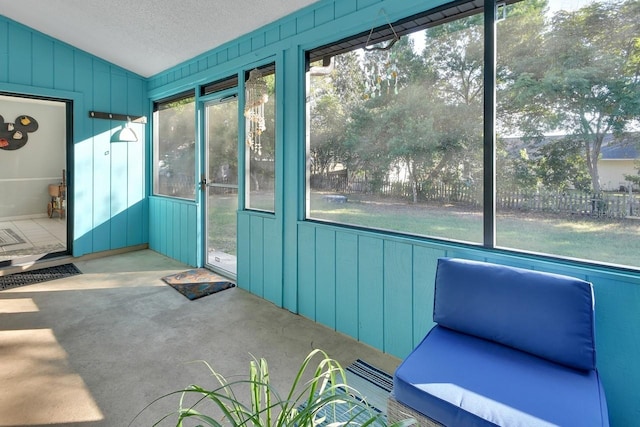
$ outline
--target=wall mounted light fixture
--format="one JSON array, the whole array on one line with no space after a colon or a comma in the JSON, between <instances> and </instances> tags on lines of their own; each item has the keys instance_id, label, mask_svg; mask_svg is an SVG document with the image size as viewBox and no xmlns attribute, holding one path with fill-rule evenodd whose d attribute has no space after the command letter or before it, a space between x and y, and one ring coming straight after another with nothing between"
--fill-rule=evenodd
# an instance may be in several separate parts
<instances>
[{"instance_id":1,"label":"wall mounted light fixture","mask_svg":"<svg viewBox=\"0 0 640 427\"><path fill-rule=\"evenodd\" d=\"M127 122L125 126L121 129L115 132L111 137L111 142L134 142L138 141L137 135L134 131L130 126L130 122Z\"/></svg>"},{"instance_id":2,"label":"wall mounted light fixture","mask_svg":"<svg viewBox=\"0 0 640 427\"><path fill-rule=\"evenodd\" d=\"M111 137L111 142L135 142L139 140L135 132L130 125L132 123L139 123L146 124L147 120L145 116L134 116L119 114L101 112L89 111L89 117L92 118L121 121L125 121L126 123L123 128L116 131Z\"/></svg>"}]
</instances>

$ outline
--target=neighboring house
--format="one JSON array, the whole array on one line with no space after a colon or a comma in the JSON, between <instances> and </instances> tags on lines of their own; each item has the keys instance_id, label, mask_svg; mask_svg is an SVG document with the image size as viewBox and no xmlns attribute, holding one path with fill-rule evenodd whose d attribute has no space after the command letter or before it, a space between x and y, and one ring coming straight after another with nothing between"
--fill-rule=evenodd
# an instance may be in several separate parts
<instances>
[{"instance_id":1,"label":"neighboring house","mask_svg":"<svg viewBox=\"0 0 640 427\"><path fill-rule=\"evenodd\" d=\"M601 150L598 162L598 169L601 187L605 191L627 191L629 183L625 178L625 175L637 175L640 159L640 133L633 132L628 134L624 138L618 139L611 134L606 134ZM504 149L513 157L519 156L520 150L526 147L530 154L538 149L548 142L565 137L560 135L550 135L539 141L533 141L525 142L520 138L512 137L502 138L504 145ZM634 185L633 190L640 190L640 187Z\"/></svg>"},{"instance_id":2,"label":"neighboring house","mask_svg":"<svg viewBox=\"0 0 640 427\"><path fill-rule=\"evenodd\" d=\"M625 175L634 175L638 174L638 163L640 160L640 151L637 144L629 143L627 139L619 143L614 141L602 147L598 165L601 186L604 191L627 191L629 183L625 178ZM638 186L634 184L633 189L638 191Z\"/></svg>"}]
</instances>

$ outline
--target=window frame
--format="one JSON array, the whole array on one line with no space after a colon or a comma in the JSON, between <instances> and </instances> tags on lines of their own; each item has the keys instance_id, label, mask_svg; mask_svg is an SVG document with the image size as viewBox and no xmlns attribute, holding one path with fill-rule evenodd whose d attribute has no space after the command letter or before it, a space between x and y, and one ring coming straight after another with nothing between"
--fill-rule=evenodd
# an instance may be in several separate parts
<instances>
[{"instance_id":1,"label":"window frame","mask_svg":"<svg viewBox=\"0 0 640 427\"><path fill-rule=\"evenodd\" d=\"M159 155L159 121L158 112L164 109L162 106L185 99L193 98L194 111L197 115L197 99L195 89L191 89L186 91L181 92L153 101L152 118L153 125L152 138L152 157L151 174L152 178L151 187L152 195L159 197L166 197L179 200L196 201L198 196L195 186L196 172L196 163L193 164L194 172L193 176L194 192L193 197L184 197L161 193L157 190L159 173L158 169L160 160ZM194 114L193 120L194 124L194 141L197 141L196 118ZM194 159L196 156L196 148L194 144Z\"/></svg>"},{"instance_id":2,"label":"window frame","mask_svg":"<svg viewBox=\"0 0 640 427\"><path fill-rule=\"evenodd\" d=\"M249 68L243 69L242 74L241 99L242 107L241 114L244 124L241 128L242 144L243 149L241 150L242 160L242 178L244 190L239 201L239 205L243 211L251 212L274 216L277 211L277 199L276 195L277 185L277 157L279 148L278 139L279 126L278 107L277 103L278 97L278 86L277 63L273 57L270 61ZM247 127L247 121L244 115L244 105L246 101L246 81L249 79L250 72L255 69L261 71L264 76L274 75L275 83L275 102L273 103L274 111L274 139L273 154L274 172L273 183L274 187L273 204L273 210L256 208L250 206L252 196L251 193L251 170L250 166L251 162L251 150L246 143Z\"/></svg>"},{"instance_id":3,"label":"window frame","mask_svg":"<svg viewBox=\"0 0 640 427\"><path fill-rule=\"evenodd\" d=\"M309 155L308 138L305 138L304 177L303 193L305 201L302 214L303 221L342 227L354 230L375 232L390 236L416 238L437 243L445 243L475 248L479 247L496 253L524 255L544 260L558 262L574 262L591 267L603 268L625 271L636 272L640 270L640 266L612 264L604 261L587 259L577 259L551 253L540 253L517 248L501 247L496 244L496 192L497 184L496 155L497 137L496 124L497 94L496 85L497 41L496 23L500 20L498 13L500 8L524 0L509 0L501 2L485 1L478 6L474 1L463 0L450 2L400 20L333 42L303 50L305 56L304 71L304 98L309 97L309 87L308 74L312 63L321 60L327 65L332 56L391 40L397 35L401 36L463 18L478 13L482 13L484 29L483 102L483 221L483 232L482 243L461 242L449 238L419 235L406 232L370 227L363 225L338 222L310 217L309 195L310 191L310 174L307 166ZM304 118L305 134L309 133L310 113L307 101L304 101Z\"/></svg>"}]
</instances>

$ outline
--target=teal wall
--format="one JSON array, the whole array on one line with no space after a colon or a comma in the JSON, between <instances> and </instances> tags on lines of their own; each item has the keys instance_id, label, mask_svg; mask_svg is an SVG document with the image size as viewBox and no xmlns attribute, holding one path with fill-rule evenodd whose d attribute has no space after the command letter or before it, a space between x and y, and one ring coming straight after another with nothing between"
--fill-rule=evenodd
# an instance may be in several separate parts
<instances>
[{"instance_id":1,"label":"teal wall","mask_svg":"<svg viewBox=\"0 0 640 427\"><path fill-rule=\"evenodd\" d=\"M88 118L91 110L148 117L147 83L145 79L68 45L55 40L0 15L0 91L18 94L35 95L73 101L73 142L69 149L72 161L68 166L71 195L68 206L72 206L73 256L143 244L148 241L148 211L146 181L147 160L146 127L140 124L132 125L140 141L129 143L110 143L111 134L122 127L122 122Z\"/></svg>"},{"instance_id":2,"label":"teal wall","mask_svg":"<svg viewBox=\"0 0 640 427\"><path fill-rule=\"evenodd\" d=\"M238 213L238 285L259 296L398 357L405 357L432 325L433 282L437 257L450 255L578 276L595 283L598 366L606 388L612 426L636 425L640 415L640 394L636 390L640 380L640 273L601 268L477 248L303 221L304 197L304 51L419 12L442 3L438 0L323 0L303 10L146 80L142 79L81 52L37 34L0 17L0 90L16 89L51 96L56 93L75 100L75 192L77 211L75 241L78 255L125 243L148 242L152 249L192 265L202 265L200 197L194 202L153 196L145 198L144 178L150 176L143 166L148 153L136 146L104 156L108 144L102 135L110 126L86 119L86 111L128 109L127 114L149 114L151 101L276 60L278 100L276 214L244 211ZM126 202L120 190L118 171L127 170ZM119 96L126 82L128 97ZM119 228L125 212L127 228Z\"/></svg>"},{"instance_id":3,"label":"teal wall","mask_svg":"<svg viewBox=\"0 0 640 427\"><path fill-rule=\"evenodd\" d=\"M402 358L420 341L432 326L432 310L436 261L438 257L461 257L568 275L584 279L593 283L596 303L596 327L597 363L606 391L612 426L636 426L640 417L640 396L636 390L640 381L640 274L615 271L603 268L591 268L568 262L553 262L548 260L455 245L382 235L317 224L299 222L298 227L298 271L299 313L378 348Z\"/></svg>"}]
</instances>

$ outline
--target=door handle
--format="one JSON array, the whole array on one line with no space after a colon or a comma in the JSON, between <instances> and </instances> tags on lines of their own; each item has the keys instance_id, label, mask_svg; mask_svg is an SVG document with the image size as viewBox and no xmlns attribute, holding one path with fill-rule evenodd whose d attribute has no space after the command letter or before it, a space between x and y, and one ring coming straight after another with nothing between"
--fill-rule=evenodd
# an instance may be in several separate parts
<instances>
[{"instance_id":1,"label":"door handle","mask_svg":"<svg viewBox=\"0 0 640 427\"><path fill-rule=\"evenodd\" d=\"M201 190L204 191L206 190L207 184L207 180L205 176L206 175L202 175L201 177L200 186Z\"/></svg>"}]
</instances>

